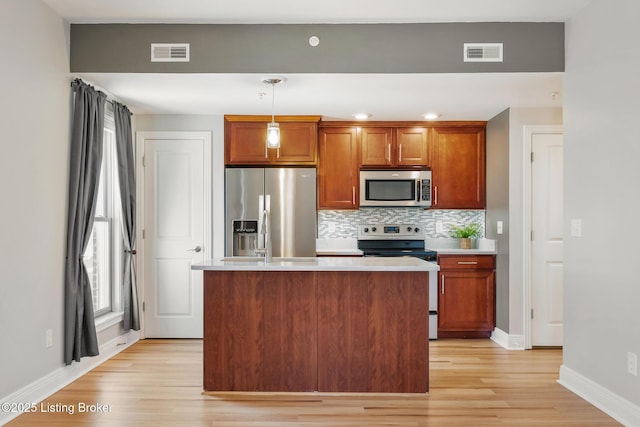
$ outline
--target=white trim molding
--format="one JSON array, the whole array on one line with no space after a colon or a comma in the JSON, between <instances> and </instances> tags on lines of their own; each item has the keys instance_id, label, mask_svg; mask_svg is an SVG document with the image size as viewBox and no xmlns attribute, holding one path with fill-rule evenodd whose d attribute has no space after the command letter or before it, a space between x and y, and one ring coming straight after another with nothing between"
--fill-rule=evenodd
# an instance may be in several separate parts
<instances>
[{"instance_id":1,"label":"white trim molding","mask_svg":"<svg viewBox=\"0 0 640 427\"><path fill-rule=\"evenodd\" d=\"M31 403L35 404L40 402L63 388L130 346L139 340L139 332L135 331L130 331L127 333L119 336L105 343L99 347L99 355L94 357L85 357L79 362L74 362L70 365L61 367L15 392L1 399L2 404L13 403L20 405ZM19 412L8 412L2 411L0 414L0 425L3 425L22 414Z\"/></svg>"},{"instance_id":2,"label":"white trim molding","mask_svg":"<svg viewBox=\"0 0 640 427\"><path fill-rule=\"evenodd\" d=\"M640 427L640 407L632 403L580 374L564 365L560 366L560 376L558 383L579 396L627 427Z\"/></svg>"},{"instance_id":3,"label":"white trim molding","mask_svg":"<svg viewBox=\"0 0 640 427\"><path fill-rule=\"evenodd\" d=\"M495 328L491 335L490 339L495 342L499 345L508 350L525 350L524 342L525 342L523 335L510 335L498 328Z\"/></svg>"}]
</instances>

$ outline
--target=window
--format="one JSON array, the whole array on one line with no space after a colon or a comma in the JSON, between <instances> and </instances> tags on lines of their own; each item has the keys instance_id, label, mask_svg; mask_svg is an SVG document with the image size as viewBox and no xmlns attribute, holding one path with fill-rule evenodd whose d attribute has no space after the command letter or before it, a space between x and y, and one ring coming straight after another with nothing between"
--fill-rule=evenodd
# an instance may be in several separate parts
<instances>
[{"instance_id":1,"label":"window","mask_svg":"<svg viewBox=\"0 0 640 427\"><path fill-rule=\"evenodd\" d=\"M94 314L97 317L108 313L121 311L121 266L123 250L120 217L121 213L115 144L115 127L111 105L107 102L106 107L104 135L103 156L93 229L84 256L84 261L91 283Z\"/></svg>"}]
</instances>

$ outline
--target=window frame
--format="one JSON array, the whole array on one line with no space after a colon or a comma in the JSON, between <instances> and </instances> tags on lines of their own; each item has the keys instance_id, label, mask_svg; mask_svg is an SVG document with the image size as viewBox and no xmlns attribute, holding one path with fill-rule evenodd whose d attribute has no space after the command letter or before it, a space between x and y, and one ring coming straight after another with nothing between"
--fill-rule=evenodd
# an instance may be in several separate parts
<instances>
[{"instance_id":1,"label":"window frame","mask_svg":"<svg viewBox=\"0 0 640 427\"><path fill-rule=\"evenodd\" d=\"M106 281L109 287L108 304L98 310L94 305L94 318L122 313L122 269L124 244L122 234L121 209L115 143L115 124L113 116L113 109L110 103L106 103L103 136L103 156L100 174L100 186L94 220L94 225L102 223L107 224L108 246L106 268L108 277ZM94 290L93 282L91 283L92 294Z\"/></svg>"}]
</instances>

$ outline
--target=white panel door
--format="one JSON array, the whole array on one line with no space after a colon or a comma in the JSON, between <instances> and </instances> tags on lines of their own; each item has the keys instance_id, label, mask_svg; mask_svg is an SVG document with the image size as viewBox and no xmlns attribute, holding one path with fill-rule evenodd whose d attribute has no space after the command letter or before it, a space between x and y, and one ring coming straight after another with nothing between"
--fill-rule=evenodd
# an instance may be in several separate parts
<instances>
[{"instance_id":1,"label":"white panel door","mask_svg":"<svg viewBox=\"0 0 640 427\"><path fill-rule=\"evenodd\" d=\"M206 224L207 219L205 170L206 144L205 139L152 139L144 138L144 264L145 338L202 338L203 330L202 271L191 271L191 264L203 262L205 258Z\"/></svg>"},{"instance_id":2,"label":"white panel door","mask_svg":"<svg viewBox=\"0 0 640 427\"><path fill-rule=\"evenodd\" d=\"M533 134L531 146L533 154L532 173L532 228L533 232L531 270L532 302L533 317L532 322L532 346L561 346L563 337L563 161L562 134Z\"/></svg>"}]
</instances>

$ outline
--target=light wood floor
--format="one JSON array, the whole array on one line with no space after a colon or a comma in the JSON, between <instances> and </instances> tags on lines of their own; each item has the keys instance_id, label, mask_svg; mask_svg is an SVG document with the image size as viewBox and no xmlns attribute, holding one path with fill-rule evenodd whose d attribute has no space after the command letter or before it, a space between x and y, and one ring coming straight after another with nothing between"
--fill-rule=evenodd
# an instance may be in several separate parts
<instances>
[{"instance_id":1,"label":"light wood floor","mask_svg":"<svg viewBox=\"0 0 640 427\"><path fill-rule=\"evenodd\" d=\"M51 407L51 411L23 414L7 426L196 426L241 427L338 426L343 427L416 426L611 426L619 424L597 409L556 383L562 356L560 349L544 349L528 351L506 351L489 340L439 340L430 344L430 395L344 395L311 393L299 394L222 394L211 397L202 394L202 343L198 340L144 340L134 345L44 401L44 408ZM110 405L109 411L101 414L77 412L81 403ZM57 406L66 405L75 409L75 414L54 412Z\"/></svg>"}]
</instances>

